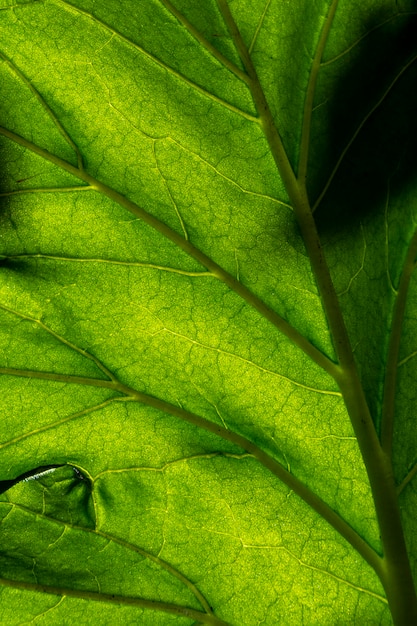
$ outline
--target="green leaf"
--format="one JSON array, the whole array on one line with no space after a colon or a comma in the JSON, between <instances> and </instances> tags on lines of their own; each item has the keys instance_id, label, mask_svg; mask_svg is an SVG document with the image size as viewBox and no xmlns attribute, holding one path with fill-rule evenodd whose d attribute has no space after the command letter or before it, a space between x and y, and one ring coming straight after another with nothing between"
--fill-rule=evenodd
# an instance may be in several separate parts
<instances>
[{"instance_id":1,"label":"green leaf","mask_svg":"<svg viewBox=\"0 0 417 626\"><path fill-rule=\"evenodd\" d=\"M417 289L414 272L417 251L416 152L417 4L412 0L292 0L214 0L202 3L192 0L102 0L0 0L0 168L0 388L0 623L195 625L416 624L416 448L415 410Z\"/></svg>"}]
</instances>

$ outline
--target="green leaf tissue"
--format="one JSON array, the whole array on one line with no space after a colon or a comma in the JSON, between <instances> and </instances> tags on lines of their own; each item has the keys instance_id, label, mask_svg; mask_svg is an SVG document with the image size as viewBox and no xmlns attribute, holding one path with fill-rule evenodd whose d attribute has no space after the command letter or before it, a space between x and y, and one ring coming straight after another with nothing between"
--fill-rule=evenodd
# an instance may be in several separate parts
<instances>
[{"instance_id":1,"label":"green leaf tissue","mask_svg":"<svg viewBox=\"0 0 417 626\"><path fill-rule=\"evenodd\" d=\"M417 275L417 1L405 0L0 0L0 624L46 626L139 624L145 626L412 626L417 624Z\"/></svg>"}]
</instances>

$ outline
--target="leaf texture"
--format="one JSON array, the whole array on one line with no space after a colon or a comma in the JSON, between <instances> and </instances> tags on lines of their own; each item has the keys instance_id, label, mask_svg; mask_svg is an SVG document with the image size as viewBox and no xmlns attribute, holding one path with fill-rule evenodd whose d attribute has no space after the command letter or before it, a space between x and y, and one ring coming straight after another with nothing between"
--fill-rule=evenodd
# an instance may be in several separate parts
<instances>
[{"instance_id":1,"label":"leaf texture","mask_svg":"<svg viewBox=\"0 0 417 626\"><path fill-rule=\"evenodd\" d=\"M392 461L411 567L415 573L416 433L414 422L417 289L413 275L416 242L415 141L416 6L414 2L236 0L199 3L192 0L0 1L0 153L1 173L0 348L0 479L4 482L0 503L1 623L81 624L139 623L151 626L206 624L278 625L392 624L389 603L377 570L383 546L367 469L339 380L338 351L320 285L296 219L297 205L288 180L302 172L373 424Z\"/></svg>"}]
</instances>

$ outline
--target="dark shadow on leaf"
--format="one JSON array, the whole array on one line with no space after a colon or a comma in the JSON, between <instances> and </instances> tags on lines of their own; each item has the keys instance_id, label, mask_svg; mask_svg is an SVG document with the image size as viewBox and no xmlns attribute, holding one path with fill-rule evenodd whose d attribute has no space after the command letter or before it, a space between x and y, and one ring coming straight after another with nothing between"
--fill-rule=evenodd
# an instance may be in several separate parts
<instances>
[{"instance_id":1,"label":"dark shadow on leaf","mask_svg":"<svg viewBox=\"0 0 417 626\"><path fill-rule=\"evenodd\" d=\"M315 177L320 181L320 188L312 190L312 201L313 205L336 163L365 118L367 118L342 160L335 176L315 212L316 221L321 235L334 235L353 227L383 207L389 187L390 197L402 191L417 178L417 15L399 16L389 21L377 14L364 30L369 33L355 49L354 58L338 81L335 92L331 96L328 122L330 142L322 150L323 159ZM381 104L374 107L386 92ZM389 88L397 76L395 83Z\"/></svg>"}]
</instances>

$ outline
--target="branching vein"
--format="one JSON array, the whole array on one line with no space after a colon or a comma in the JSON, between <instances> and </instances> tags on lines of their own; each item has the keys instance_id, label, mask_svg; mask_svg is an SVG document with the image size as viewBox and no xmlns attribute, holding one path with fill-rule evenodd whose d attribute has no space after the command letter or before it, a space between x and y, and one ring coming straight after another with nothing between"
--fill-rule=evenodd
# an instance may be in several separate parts
<instances>
[{"instance_id":1,"label":"branching vein","mask_svg":"<svg viewBox=\"0 0 417 626\"><path fill-rule=\"evenodd\" d=\"M36 325L53 337L59 342L78 353L84 357L94 362L95 364L105 375L109 379L114 382L116 377L106 368L100 360L93 355L75 345L62 336L57 333L47 326L40 320L28 315L15 310L4 305L0 304L0 309L17 317L25 321L28 321Z\"/></svg>"},{"instance_id":2,"label":"branching vein","mask_svg":"<svg viewBox=\"0 0 417 626\"><path fill-rule=\"evenodd\" d=\"M311 120L312 116L314 95L318 76L320 68L321 59L325 48L337 6L339 0L333 0L326 18L325 24L321 31L320 37L313 60L306 94L304 107L300 153L298 168L298 179L303 182L306 180L307 172L310 137Z\"/></svg>"},{"instance_id":3,"label":"branching vein","mask_svg":"<svg viewBox=\"0 0 417 626\"><path fill-rule=\"evenodd\" d=\"M271 0L267 0L262 14L260 18L256 28L251 42L248 49L249 55L251 55L256 42L258 36L265 19L267 13L270 5L271 4Z\"/></svg>"},{"instance_id":4,"label":"branching vein","mask_svg":"<svg viewBox=\"0 0 417 626\"><path fill-rule=\"evenodd\" d=\"M397 493L399 496L404 489L411 481L417 474L417 462L408 473L405 477L401 483L397 488Z\"/></svg>"},{"instance_id":5,"label":"branching vein","mask_svg":"<svg viewBox=\"0 0 417 626\"><path fill-rule=\"evenodd\" d=\"M110 259L100 258L72 257L57 256L41 254L20 254L18 255L11 255L5 256L1 259L4 260L17 261L27 259L51 260L52 261L78 263L87 263L115 265L130 267L139 267L159 270L191 277L206 277L217 278L212 272L183 270L146 262L130 261L122 261Z\"/></svg>"},{"instance_id":6,"label":"branching vein","mask_svg":"<svg viewBox=\"0 0 417 626\"><path fill-rule=\"evenodd\" d=\"M315 363L335 378L338 374L338 367L291 325L268 306L240 282L195 246L168 226L120 193L94 178L85 171L80 170L64 160L31 142L19 135L3 127L0 127L0 134L47 160L85 182L95 190L123 207L176 245L209 271L237 294L271 323L281 332L288 337L293 344L297 346L311 358Z\"/></svg>"},{"instance_id":7,"label":"branching vein","mask_svg":"<svg viewBox=\"0 0 417 626\"><path fill-rule=\"evenodd\" d=\"M251 360L234 353L202 343L182 334L173 331L165 327L163 327L159 332L165 332L184 340L198 347L208 350L216 352L219 354L241 361L247 365L255 368L264 373L277 377L281 380L310 392L326 395L341 397L341 393L339 391L335 391L317 388L306 385L284 375L269 369L263 367Z\"/></svg>"},{"instance_id":8,"label":"branching vein","mask_svg":"<svg viewBox=\"0 0 417 626\"><path fill-rule=\"evenodd\" d=\"M328 66L342 58L357 46L365 39L377 30L378 30L388 23L392 22L402 16L415 15L415 12L401 12L390 17L375 26L369 30L363 35L357 39L350 45L337 55L321 63L321 67Z\"/></svg>"},{"instance_id":9,"label":"branching vein","mask_svg":"<svg viewBox=\"0 0 417 626\"><path fill-rule=\"evenodd\" d=\"M91 186L87 185L74 185L76 186L60 187L55 188L53 187L37 188L33 188L14 190L6 192L0 193L0 197L6 197L16 195L28 194L49 193L77 192L82 191L92 191L94 190Z\"/></svg>"},{"instance_id":10,"label":"branching vein","mask_svg":"<svg viewBox=\"0 0 417 626\"><path fill-rule=\"evenodd\" d=\"M0 586L5 586L24 590L28 591L82 599L90 601L102 602L124 606L135 606L155 611L159 611L185 618L191 619L198 623L205 624L208 626L232 626L229 624L219 619L212 614L204 613L195 609L184 607L170 603L148 600L143 598L112 594L108 594L70 588L19 581L4 578L0 578Z\"/></svg>"},{"instance_id":11,"label":"branching vein","mask_svg":"<svg viewBox=\"0 0 417 626\"><path fill-rule=\"evenodd\" d=\"M220 52L216 47L212 45L196 27L191 24L179 10L168 0L160 0L161 4L172 14L203 47L218 61L229 70L237 77L241 80L246 83L248 82L248 75Z\"/></svg>"},{"instance_id":12,"label":"branching vein","mask_svg":"<svg viewBox=\"0 0 417 626\"><path fill-rule=\"evenodd\" d=\"M147 51L142 47L118 31L114 27L109 25L91 13L74 5L66 0L53 0L63 5L70 11L77 14L81 14L92 20L104 29L118 37L122 41L128 44L132 48L137 50L142 55L163 69L171 75L178 79L207 98L243 117L252 122L259 123L259 119L217 96L170 66Z\"/></svg>"},{"instance_id":13,"label":"branching vein","mask_svg":"<svg viewBox=\"0 0 417 626\"><path fill-rule=\"evenodd\" d=\"M0 450L49 430L53 430L64 424L75 420L102 409L119 400L119 398L109 398L107 400L66 416L66 417L44 425L35 429L30 430L0 444Z\"/></svg>"},{"instance_id":14,"label":"branching vein","mask_svg":"<svg viewBox=\"0 0 417 626\"><path fill-rule=\"evenodd\" d=\"M381 571L382 562L380 557L369 545L348 523L314 492L279 463L272 457L247 438L220 425L188 411L152 396L132 390L132 399L178 418L210 432L234 444L249 453L291 489L325 520L359 552L362 556L377 572Z\"/></svg>"},{"instance_id":15,"label":"branching vein","mask_svg":"<svg viewBox=\"0 0 417 626\"><path fill-rule=\"evenodd\" d=\"M410 242L401 277L395 303L388 349L383 401L381 428L381 445L388 456L391 457L392 451L392 443L394 424L396 387L400 345L408 293L411 277L415 267L415 261L417 254L417 229Z\"/></svg>"},{"instance_id":16,"label":"branching vein","mask_svg":"<svg viewBox=\"0 0 417 626\"><path fill-rule=\"evenodd\" d=\"M21 71L4 53L0 52L0 57L12 71L30 90L42 107L57 129L61 135L76 154L78 168L82 170L83 168L83 162L81 153L78 147L71 138L53 111L32 83Z\"/></svg>"}]
</instances>

